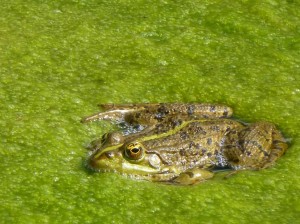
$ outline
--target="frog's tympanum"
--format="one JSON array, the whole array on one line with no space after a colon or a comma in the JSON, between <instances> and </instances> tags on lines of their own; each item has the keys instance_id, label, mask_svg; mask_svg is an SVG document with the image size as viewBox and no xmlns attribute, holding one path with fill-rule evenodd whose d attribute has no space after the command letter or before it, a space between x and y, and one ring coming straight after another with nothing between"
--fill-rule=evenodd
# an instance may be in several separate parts
<instances>
[{"instance_id":1,"label":"frog's tympanum","mask_svg":"<svg viewBox=\"0 0 300 224\"><path fill-rule=\"evenodd\" d=\"M130 133L118 132L113 132L103 135L101 139L96 140L91 143L89 148L93 150L87 161L88 167L94 170L102 172L116 172L137 179L185 185L198 183L213 177L214 173L221 169L244 170L256 170L268 167L274 163L288 148L286 141L278 129L273 124L266 122L259 122L252 124L246 124L230 118L232 114L232 109L226 106L207 104L200 104L161 103L157 104L130 104L118 105L110 104L100 105L105 111L85 118L81 121L86 122L98 120L110 120L125 124Z\"/></svg>"}]
</instances>

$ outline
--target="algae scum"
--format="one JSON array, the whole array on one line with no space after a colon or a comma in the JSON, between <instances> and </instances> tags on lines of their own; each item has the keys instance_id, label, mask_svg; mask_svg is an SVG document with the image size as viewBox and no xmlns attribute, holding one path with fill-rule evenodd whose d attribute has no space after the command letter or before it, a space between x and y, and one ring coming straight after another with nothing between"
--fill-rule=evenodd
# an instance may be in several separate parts
<instances>
[{"instance_id":1,"label":"algae scum","mask_svg":"<svg viewBox=\"0 0 300 224\"><path fill-rule=\"evenodd\" d=\"M300 183L299 177L300 149L299 138L300 82L299 1L202 1L154 1L150 4L145 1L49 1L5 1L0 6L0 116L1 138L0 157L0 211L1 223L169 223L213 223L286 223L299 223L300 205L299 201ZM113 128L109 123L94 123L90 125L81 125L80 118L96 110L97 103L127 103L131 102L198 102L221 103L233 107L236 118L250 123L265 120L276 124L286 137L292 140L287 153L271 168L257 172L253 171L242 172L227 179L217 178L193 187L176 187L131 180L112 173L91 174L83 166L87 154L85 147L91 139L96 139Z\"/></svg>"}]
</instances>

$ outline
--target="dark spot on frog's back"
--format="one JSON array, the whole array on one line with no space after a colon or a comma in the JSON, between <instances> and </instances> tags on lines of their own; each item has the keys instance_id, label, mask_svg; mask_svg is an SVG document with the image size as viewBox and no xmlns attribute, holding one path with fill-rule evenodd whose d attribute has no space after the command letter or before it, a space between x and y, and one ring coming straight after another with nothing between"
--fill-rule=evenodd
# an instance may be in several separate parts
<instances>
[{"instance_id":1,"label":"dark spot on frog's back","mask_svg":"<svg viewBox=\"0 0 300 224\"><path fill-rule=\"evenodd\" d=\"M169 122L172 124L172 128L174 128L182 124L182 120L178 119L179 120L174 120Z\"/></svg>"},{"instance_id":2,"label":"dark spot on frog's back","mask_svg":"<svg viewBox=\"0 0 300 224\"><path fill-rule=\"evenodd\" d=\"M163 121L163 119L167 116L165 115L169 114L169 111L164 104L161 104L159 108L157 110L157 114L156 112L154 118L159 121Z\"/></svg>"},{"instance_id":3,"label":"dark spot on frog's back","mask_svg":"<svg viewBox=\"0 0 300 224\"><path fill-rule=\"evenodd\" d=\"M229 126L227 126L225 132L228 133L231 129L231 127Z\"/></svg>"},{"instance_id":4,"label":"dark spot on frog's back","mask_svg":"<svg viewBox=\"0 0 300 224\"><path fill-rule=\"evenodd\" d=\"M238 144L241 146L245 144L245 141L244 139L238 139ZM249 141L246 142L247 144L248 142Z\"/></svg>"},{"instance_id":5,"label":"dark spot on frog's back","mask_svg":"<svg viewBox=\"0 0 300 224\"><path fill-rule=\"evenodd\" d=\"M141 113L139 112L138 111L135 115L135 118L138 119L141 117Z\"/></svg>"},{"instance_id":6,"label":"dark spot on frog's back","mask_svg":"<svg viewBox=\"0 0 300 224\"><path fill-rule=\"evenodd\" d=\"M186 154L186 153L184 149L180 149L179 153L181 156L185 156Z\"/></svg>"},{"instance_id":7,"label":"dark spot on frog's back","mask_svg":"<svg viewBox=\"0 0 300 224\"><path fill-rule=\"evenodd\" d=\"M227 117L229 113L227 109L225 109L223 113L223 117Z\"/></svg>"},{"instance_id":8,"label":"dark spot on frog's back","mask_svg":"<svg viewBox=\"0 0 300 224\"><path fill-rule=\"evenodd\" d=\"M167 107L163 104L161 104L159 108L158 106L157 112L160 114L165 115L169 114L169 111Z\"/></svg>"},{"instance_id":9,"label":"dark spot on frog's back","mask_svg":"<svg viewBox=\"0 0 300 224\"><path fill-rule=\"evenodd\" d=\"M211 127L211 130L218 132L220 131L220 127L217 125L215 125Z\"/></svg>"},{"instance_id":10,"label":"dark spot on frog's back","mask_svg":"<svg viewBox=\"0 0 300 224\"><path fill-rule=\"evenodd\" d=\"M189 137L187 132L183 131L181 131L180 134L180 138L184 140L185 140Z\"/></svg>"},{"instance_id":11,"label":"dark spot on frog's back","mask_svg":"<svg viewBox=\"0 0 300 224\"><path fill-rule=\"evenodd\" d=\"M191 149L195 147L195 143L194 142L190 142L189 147L189 149Z\"/></svg>"},{"instance_id":12,"label":"dark spot on frog's back","mask_svg":"<svg viewBox=\"0 0 300 224\"><path fill-rule=\"evenodd\" d=\"M162 114L158 113L153 117L158 121L162 121L164 118L164 116Z\"/></svg>"},{"instance_id":13,"label":"dark spot on frog's back","mask_svg":"<svg viewBox=\"0 0 300 224\"><path fill-rule=\"evenodd\" d=\"M207 138L207 145L211 145L212 143L212 139L211 138Z\"/></svg>"},{"instance_id":14,"label":"dark spot on frog's back","mask_svg":"<svg viewBox=\"0 0 300 224\"><path fill-rule=\"evenodd\" d=\"M189 116L193 114L195 109L195 105L189 105L187 108L187 113Z\"/></svg>"},{"instance_id":15,"label":"dark spot on frog's back","mask_svg":"<svg viewBox=\"0 0 300 224\"><path fill-rule=\"evenodd\" d=\"M201 127L198 127L194 129L194 132L198 134L205 135L208 133Z\"/></svg>"}]
</instances>

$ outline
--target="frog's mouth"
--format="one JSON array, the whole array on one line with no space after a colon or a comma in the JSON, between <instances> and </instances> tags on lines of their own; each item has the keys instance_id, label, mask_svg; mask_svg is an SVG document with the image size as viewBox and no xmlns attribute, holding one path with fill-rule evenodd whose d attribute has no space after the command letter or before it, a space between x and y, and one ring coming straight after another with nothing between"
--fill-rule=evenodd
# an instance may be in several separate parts
<instances>
[{"instance_id":1,"label":"frog's mouth","mask_svg":"<svg viewBox=\"0 0 300 224\"><path fill-rule=\"evenodd\" d=\"M117 150L113 150L115 151L104 152L95 154L93 154L87 158L86 164L87 168L96 172L111 172L118 173L126 175L126 174L131 175L139 175L144 176L159 173L160 171L159 167L155 167L150 165L148 159L134 163L124 159L121 152Z\"/></svg>"}]
</instances>

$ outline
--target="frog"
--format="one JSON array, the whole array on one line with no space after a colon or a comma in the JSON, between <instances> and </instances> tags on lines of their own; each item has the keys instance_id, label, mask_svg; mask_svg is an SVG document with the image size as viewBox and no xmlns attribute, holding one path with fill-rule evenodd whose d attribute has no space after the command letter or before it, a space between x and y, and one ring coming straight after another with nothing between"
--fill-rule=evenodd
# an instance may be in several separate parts
<instances>
[{"instance_id":1,"label":"frog","mask_svg":"<svg viewBox=\"0 0 300 224\"><path fill-rule=\"evenodd\" d=\"M234 172L244 170L261 170L269 167L286 152L288 145L283 135L274 124L266 121L260 121L253 123L246 123L233 118L233 111L231 107L225 105L204 103L142 103L138 104L101 104L102 111L81 119L83 123L105 120L115 123L130 131L115 131L109 132L91 142L88 147L90 152L85 163L89 170L100 172L109 172L118 173L133 179L179 185L194 185L213 178L215 174L221 170L230 170Z\"/></svg>"}]
</instances>

